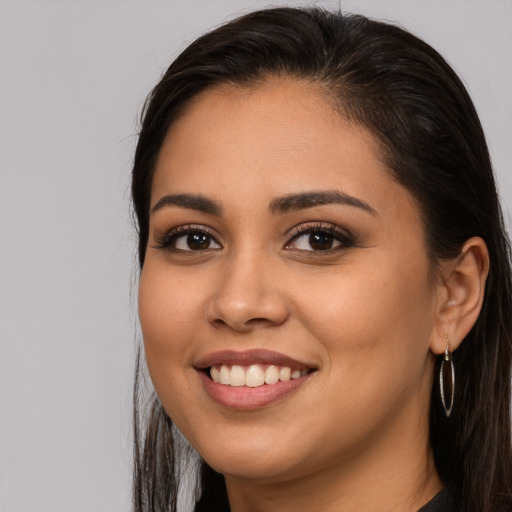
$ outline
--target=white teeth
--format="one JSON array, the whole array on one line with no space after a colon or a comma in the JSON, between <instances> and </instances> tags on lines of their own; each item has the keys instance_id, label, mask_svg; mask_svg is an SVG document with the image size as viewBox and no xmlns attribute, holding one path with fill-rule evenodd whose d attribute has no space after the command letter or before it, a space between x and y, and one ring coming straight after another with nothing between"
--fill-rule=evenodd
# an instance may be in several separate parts
<instances>
[{"instance_id":1,"label":"white teeth","mask_svg":"<svg viewBox=\"0 0 512 512\"><path fill-rule=\"evenodd\" d=\"M283 382L290 380L292 373L291 369L286 366L283 366L279 371L279 380Z\"/></svg>"},{"instance_id":2,"label":"white teeth","mask_svg":"<svg viewBox=\"0 0 512 512\"><path fill-rule=\"evenodd\" d=\"M289 381L291 377L291 369L288 367L282 367L280 370L279 375L279 379L282 381Z\"/></svg>"},{"instance_id":3,"label":"white teeth","mask_svg":"<svg viewBox=\"0 0 512 512\"><path fill-rule=\"evenodd\" d=\"M264 380L266 384L274 384L278 382L279 380L279 371L277 367L272 365L269 365L265 371L264 376Z\"/></svg>"},{"instance_id":4,"label":"white teeth","mask_svg":"<svg viewBox=\"0 0 512 512\"><path fill-rule=\"evenodd\" d=\"M215 367L211 367L210 372L210 374L214 382L219 383L220 381L220 371Z\"/></svg>"},{"instance_id":5,"label":"white teeth","mask_svg":"<svg viewBox=\"0 0 512 512\"><path fill-rule=\"evenodd\" d=\"M265 381L265 375L262 369L259 365L251 365L248 369L245 376L245 385L249 387L258 387L263 385Z\"/></svg>"},{"instance_id":6,"label":"white teeth","mask_svg":"<svg viewBox=\"0 0 512 512\"><path fill-rule=\"evenodd\" d=\"M259 387L265 384L270 385L276 384L280 381L285 382L307 375L309 371L307 369L295 370L292 371L290 367L270 365L255 364L245 368L239 365L220 365L210 367L210 376L214 382L235 387L240 387L244 386L251 387Z\"/></svg>"},{"instance_id":7,"label":"white teeth","mask_svg":"<svg viewBox=\"0 0 512 512\"><path fill-rule=\"evenodd\" d=\"M222 365L220 371L220 383L223 384L229 385L230 383L230 371L228 367L224 365Z\"/></svg>"},{"instance_id":8,"label":"white teeth","mask_svg":"<svg viewBox=\"0 0 512 512\"><path fill-rule=\"evenodd\" d=\"M246 376L244 369L240 366L236 365L233 365L231 369L230 376L230 385L233 386L245 386Z\"/></svg>"}]
</instances>

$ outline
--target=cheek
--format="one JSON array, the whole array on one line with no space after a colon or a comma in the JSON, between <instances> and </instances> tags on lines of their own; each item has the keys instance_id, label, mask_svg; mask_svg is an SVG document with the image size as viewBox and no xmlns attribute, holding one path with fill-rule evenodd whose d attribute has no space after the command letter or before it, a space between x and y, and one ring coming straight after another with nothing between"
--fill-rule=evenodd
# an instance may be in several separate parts
<instances>
[{"instance_id":1,"label":"cheek","mask_svg":"<svg viewBox=\"0 0 512 512\"><path fill-rule=\"evenodd\" d=\"M309 283L309 294L303 294L300 308L302 321L324 351L326 364L324 369L330 385L324 389L330 407L329 416L337 424L342 424L347 440L355 440L377 424L383 426L390 423L404 411L412 418L417 418L421 410L428 410L432 370L428 347L432 326L432 314L431 293L426 279L421 278L425 273L417 273L414 279L400 271L399 267L393 266L381 267L379 272L353 275L333 275L327 293L326 288ZM329 431L334 445L339 434L337 428Z\"/></svg>"},{"instance_id":2,"label":"cheek","mask_svg":"<svg viewBox=\"0 0 512 512\"><path fill-rule=\"evenodd\" d=\"M193 292L194 288L165 268L155 265L148 259L140 277L138 298L139 304L139 317L143 335L145 353L148 370L155 389L165 409L179 427L187 431L188 418L198 414L198 404L189 399L198 391L190 388L190 381L183 372L194 372L191 366L192 355L191 351L193 346L190 342L193 333L197 332L197 318L200 307L197 301L198 294ZM186 290L192 291L187 296Z\"/></svg>"},{"instance_id":3,"label":"cheek","mask_svg":"<svg viewBox=\"0 0 512 512\"><path fill-rule=\"evenodd\" d=\"M170 363L179 364L187 358L186 332L193 329L194 320L198 316L192 314L195 306L192 299L182 292L188 288L180 286L179 280L167 271L163 272L149 260L145 265L140 277L138 298L139 310L139 317L143 335L147 363L152 378L156 386L162 375L168 373Z\"/></svg>"},{"instance_id":4,"label":"cheek","mask_svg":"<svg viewBox=\"0 0 512 512\"><path fill-rule=\"evenodd\" d=\"M428 281L427 267L423 265L408 267L382 258L373 261L373 265L358 269L348 267L334 270L328 280L311 279L300 288L308 292L302 294L297 306L303 322L323 346L334 371L354 373L372 370L370 375L375 375L380 368L387 375L385 365L400 366L401 375L410 368L418 368L424 363L433 326L433 293Z\"/></svg>"}]
</instances>

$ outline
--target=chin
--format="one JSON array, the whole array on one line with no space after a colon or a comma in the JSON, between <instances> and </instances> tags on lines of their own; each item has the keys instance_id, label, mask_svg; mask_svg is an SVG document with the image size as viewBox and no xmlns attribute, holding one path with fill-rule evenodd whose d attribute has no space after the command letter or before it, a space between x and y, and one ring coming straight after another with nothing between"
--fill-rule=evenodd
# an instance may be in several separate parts
<instances>
[{"instance_id":1,"label":"chin","mask_svg":"<svg viewBox=\"0 0 512 512\"><path fill-rule=\"evenodd\" d=\"M249 480L255 483L264 483L284 481L299 476L294 464L290 464L283 460L278 460L274 457L265 457L260 454L256 457L246 454L243 455L237 454L232 457L215 457L204 460L216 471L227 477L245 480Z\"/></svg>"},{"instance_id":2,"label":"chin","mask_svg":"<svg viewBox=\"0 0 512 512\"><path fill-rule=\"evenodd\" d=\"M291 475L297 472L296 468L305 466L301 462L301 457L294 448L287 443L285 437L280 441L267 435L256 436L248 434L244 435L231 433L214 439L210 436L205 443L198 443L192 442L192 444L204 460L216 471L226 476L257 481L273 481L285 479L287 475Z\"/></svg>"}]
</instances>

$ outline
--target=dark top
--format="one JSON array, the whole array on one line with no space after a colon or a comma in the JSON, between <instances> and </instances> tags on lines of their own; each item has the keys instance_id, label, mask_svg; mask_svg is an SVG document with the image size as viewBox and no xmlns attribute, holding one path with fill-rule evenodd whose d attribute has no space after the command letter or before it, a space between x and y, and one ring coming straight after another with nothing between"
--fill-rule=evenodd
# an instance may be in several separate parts
<instances>
[{"instance_id":1,"label":"dark top","mask_svg":"<svg viewBox=\"0 0 512 512\"><path fill-rule=\"evenodd\" d=\"M429 502L417 511L420 512L462 512L460 508L454 506L454 501L452 493L446 489L443 489ZM220 508L208 505L203 498L198 504L196 504L195 512L229 512L229 506L227 505ZM211 497L209 497L209 501L211 504ZM225 497L227 503L227 494Z\"/></svg>"},{"instance_id":2,"label":"dark top","mask_svg":"<svg viewBox=\"0 0 512 512\"><path fill-rule=\"evenodd\" d=\"M452 493L445 488L441 491L429 502L421 508L418 512L463 512L457 507L455 507Z\"/></svg>"},{"instance_id":3,"label":"dark top","mask_svg":"<svg viewBox=\"0 0 512 512\"><path fill-rule=\"evenodd\" d=\"M452 492L447 487L438 493L434 498L418 510L417 512L463 512L462 508L457 503ZM221 508L217 508L209 506L203 500L196 505L195 512L229 512L229 504ZM499 509L503 511L512 512L512 503ZM227 503L227 494L225 497Z\"/></svg>"},{"instance_id":4,"label":"dark top","mask_svg":"<svg viewBox=\"0 0 512 512\"><path fill-rule=\"evenodd\" d=\"M454 493L446 488L439 493L429 502L417 511L419 512L464 512L460 504L454 497ZM495 512L512 512L512 501L505 497L502 502L494 505L493 510Z\"/></svg>"}]
</instances>

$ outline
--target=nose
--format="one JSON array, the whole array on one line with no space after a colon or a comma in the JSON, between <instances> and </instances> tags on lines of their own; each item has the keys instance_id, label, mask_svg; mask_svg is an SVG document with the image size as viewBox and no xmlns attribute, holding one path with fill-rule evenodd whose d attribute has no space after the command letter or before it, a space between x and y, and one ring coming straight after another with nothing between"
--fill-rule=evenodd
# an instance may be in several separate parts
<instances>
[{"instance_id":1,"label":"nose","mask_svg":"<svg viewBox=\"0 0 512 512\"><path fill-rule=\"evenodd\" d=\"M239 332L247 332L260 327L268 327L281 325L287 320L289 313L283 291L279 286L278 271L275 264L253 255L246 255L240 254L227 262L219 274L215 291L208 304L206 313L208 321L213 325L217 327L225 326Z\"/></svg>"}]
</instances>

